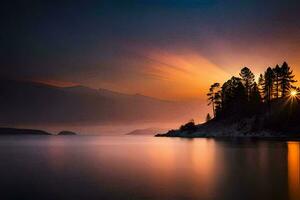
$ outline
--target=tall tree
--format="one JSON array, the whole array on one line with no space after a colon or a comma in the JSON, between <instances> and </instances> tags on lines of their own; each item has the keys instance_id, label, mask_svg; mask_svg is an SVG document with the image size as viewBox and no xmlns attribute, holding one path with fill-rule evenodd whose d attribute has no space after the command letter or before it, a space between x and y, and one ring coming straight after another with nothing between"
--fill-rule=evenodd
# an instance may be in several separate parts
<instances>
[{"instance_id":1,"label":"tall tree","mask_svg":"<svg viewBox=\"0 0 300 200\"><path fill-rule=\"evenodd\" d=\"M265 83L264 77L261 73L259 76L258 82L258 86L257 84L259 92L262 99L263 101L264 93L264 83L265 85L264 81Z\"/></svg>"},{"instance_id":2,"label":"tall tree","mask_svg":"<svg viewBox=\"0 0 300 200\"><path fill-rule=\"evenodd\" d=\"M217 82L211 86L208 95L209 105L213 103L213 109L214 115L219 119L225 118L232 119L237 119L240 117L247 117L258 116L263 113L271 118L272 114L281 114L277 111L283 112L284 108L279 110L274 107L280 105L282 101L278 100L271 104L272 99L286 96L290 92L292 91L291 95L294 97L300 93L300 88L297 88L292 85L295 82L293 72L290 68L287 63L284 62L281 67L277 65L274 68L268 67L264 74L260 74L258 81L258 83L255 82L253 73L247 68L243 68L240 74L241 78L234 76L223 84L220 91L220 86ZM275 112L271 113L271 105L275 105L273 107ZM300 110L299 115L300 117Z\"/></svg>"},{"instance_id":3,"label":"tall tree","mask_svg":"<svg viewBox=\"0 0 300 200\"><path fill-rule=\"evenodd\" d=\"M261 98L258 86L256 83L257 82L254 82L253 87L250 94L250 105L255 107L256 108L261 102Z\"/></svg>"},{"instance_id":4,"label":"tall tree","mask_svg":"<svg viewBox=\"0 0 300 200\"><path fill-rule=\"evenodd\" d=\"M292 83L297 82L294 79L293 71L290 68L286 62L284 62L281 67L282 76L281 81L281 89L282 97L286 97L288 93L289 90L293 87L292 84Z\"/></svg>"},{"instance_id":5,"label":"tall tree","mask_svg":"<svg viewBox=\"0 0 300 200\"><path fill-rule=\"evenodd\" d=\"M249 101L250 98L250 94L253 87L253 85L255 81L255 77L254 75L249 68L245 67L243 68L242 68L240 73L238 74L241 76L242 80L243 83L246 91L247 100Z\"/></svg>"},{"instance_id":6,"label":"tall tree","mask_svg":"<svg viewBox=\"0 0 300 200\"><path fill-rule=\"evenodd\" d=\"M230 113L232 114L236 114L241 111L242 111L244 107L247 100L247 98L245 88L243 83L242 82L241 78L236 77L232 77L232 78L225 82L222 86L222 113L226 113L225 115Z\"/></svg>"},{"instance_id":7,"label":"tall tree","mask_svg":"<svg viewBox=\"0 0 300 200\"><path fill-rule=\"evenodd\" d=\"M222 100L221 91L219 87L218 90L215 94L215 116L219 116L217 115L221 112L222 106L221 108L222 102Z\"/></svg>"},{"instance_id":8,"label":"tall tree","mask_svg":"<svg viewBox=\"0 0 300 200\"><path fill-rule=\"evenodd\" d=\"M278 66L280 65L276 65L274 69L273 67L274 77L274 88L275 86L274 94L275 98L279 99L277 98L279 98L280 90L281 80L282 82L281 78L282 80L282 68Z\"/></svg>"},{"instance_id":9,"label":"tall tree","mask_svg":"<svg viewBox=\"0 0 300 200\"><path fill-rule=\"evenodd\" d=\"M213 112L214 118L216 115L216 108L220 102L221 95L220 94L220 85L219 83L215 83L210 86L209 91L207 94L208 98L208 105L212 105Z\"/></svg>"},{"instance_id":10,"label":"tall tree","mask_svg":"<svg viewBox=\"0 0 300 200\"><path fill-rule=\"evenodd\" d=\"M274 74L273 70L269 67L266 71L264 75L264 98L266 102L270 102L272 98L273 94L274 84Z\"/></svg>"}]
</instances>

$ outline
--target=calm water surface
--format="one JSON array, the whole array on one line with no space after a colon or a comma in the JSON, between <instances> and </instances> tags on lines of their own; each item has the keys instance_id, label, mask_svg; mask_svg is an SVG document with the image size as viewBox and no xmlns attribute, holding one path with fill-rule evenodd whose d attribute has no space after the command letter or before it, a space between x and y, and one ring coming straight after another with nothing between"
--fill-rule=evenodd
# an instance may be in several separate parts
<instances>
[{"instance_id":1,"label":"calm water surface","mask_svg":"<svg viewBox=\"0 0 300 200\"><path fill-rule=\"evenodd\" d=\"M300 199L300 176L299 172L300 162L300 142L279 142L257 141L248 142L234 141L221 141L210 139L157 138L144 136L29 136L0 137L0 199L204 199L230 200L239 199L288 199L295 200Z\"/></svg>"}]
</instances>

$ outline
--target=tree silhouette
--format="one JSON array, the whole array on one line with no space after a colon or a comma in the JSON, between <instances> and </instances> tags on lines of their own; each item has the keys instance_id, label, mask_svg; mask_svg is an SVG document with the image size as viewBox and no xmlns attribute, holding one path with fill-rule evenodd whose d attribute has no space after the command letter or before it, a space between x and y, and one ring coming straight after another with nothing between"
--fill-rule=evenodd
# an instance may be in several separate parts
<instances>
[{"instance_id":1,"label":"tree silhouette","mask_svg":"<svg viewBox=\"0 0 300 200\"><path fill-rule=\"evenodd\" d=\"M277 64L274 68L268 67L264 74L260 74L257 82L255 82L254 75L248 67L244 67L239 74L241 78L233 76L228 80L223 83L221 87L219 83L215 83L210 86L209 93L207 94L208 98L208 105L212 105L214 117L221 118L219 119L237 116L252 116L260 113L264 113L268 107L268 117L273 114L277 114L274 112L270 113L272 107L282 104L282 97L286 97L288 93L292 88L296 91L296 95L300 94L300 88L297 88L292 85L295 82L293 72L285 61L281 67ZM278 113L282 113L284 111L276 109ZM300 116L300 110L299 112L299 118Z\"/></svg>"},{"instance_id":2,"label":"tree silhouette","mask_svg":"<svg viewBox=\"0 0 300 200\"><path fill-rule=\"evenodd\" d=\"M259 92L262 99L263 101L264 93L264 86L265 82L264 77L261 73L259 76L258 82L258 86L257 84Z\"/></svg>"},{"instance_id":3,"label":"tree silhouette","mask_svg":"<svg viewBox=\"0 0 300 200\"><path fill-rule=\"evenodd\" d=\"M241 78L236 77L232 77L232 78L225 82L222 86L221 97L222 95L221 110L222 114L226 114L225 115L229 113L236 114L246 105L247 100L246 91Z\"/></svg>"},{"instance_id":4,"label":"tree silhouette","mask_svg":"<svg viewBox=\"0 0 300 200\"><path fill-rule=\"evenodd\" d=\"M286 62L284 62L281 67L282 78L281 79L281 87L282 97L286 97L288 92L292 87L293 89L292 83L297 82L294 79L293 71L290 68Z\"/></svg>"},{"instance_id":5,"label":"tree silhouette","mask_svg":"<svg viewBox=\"0 0 300 200\"><path fill-rule=\"evenodd\" d=\"M209 91L207 94L208 98L208 105L212 105L213 113L214 117L216 117L216 108L220 106L219 105L221 101L220 89L220 85L219 83L215 83L210 86Z\"/></svg>"},{"instance_id":6,"label":"tree silhouette","mask_svg":"<svg viewBox=\"0 0 300 200\"><path fill-rule=\"evenodd\" d=\"M264 98L266 102L270 102L272 98L273 94L274 84L274 74L273 70L269 67L268 67L264 75Z\"/></svg>"},{"instance_id":7,"label":"tree silhouette","mask_svg":"<svg viewBox=\"0 0 300 200\"><path fill-rule=\"evenodd\" d=\"M221 121L225 123L238 123L248 120L250 124L254 118L253 126L259 130L267 129L268 130L291 130L299 132L300 128L299 120L300 118L300 89L293 86L295 82L293 72L285 61L281 66L277 65L274 68L268 67L264 73L265 74L260 74L257 83L254 79L254 75L249 68L244 67L239 74L241 78L233 76L228 80L223 83L221 87L219 83L214 83L210 88L208 95L209 105L213 105L214 122L208 124L214 124L215 121ZM206 117L206 121L210 121L210 116L209 113ZM293 94L286 98L291 90L293 88Z\"/></svg>"},{"instance_id":8,"label":"tree silhouette","mask_svg":"<svg viewBox=\"0 0 300 200\"><path fill-rule=\"evenodd\" d=\"M259 103L261 102L261 98L258 86L256 82L254 82L253 87L250 94L250 102Z\"/></svg>"},{"instance_id":9,"label":"tree silhouette","mask_svg":"<svg viewBox=\"0 0 300 200\"><path fill-rule=\"evenodd\" d=\"M243 83L246 91L247 100L249 101L250 97L250 95L253 85L255 81L255 77L254 75L249 68L245 67L243 68L242 68L240 73L238 74L241 76L242 80Z\"/></svg>"},{"instance_id":10,"label":"tree silhouette","mask_svg":"<svg viewBox=\"0 0 300 200\"><path fill-rule=\"evenodd\" d=\"M259 90L258 86L256 82L254 82L253 87L250 94L249 107L248 111L252 113L255 113L260 112L260 106L262 102L262 100Z\"/></svg>"},{"instance_id":11,"label":"tree silhouette","mask_svg":"<svg viewBox=\"0 0 300 200\"><path fill-rule=\"evenodd\" d=\"M202 134L202 130L209 132L215 128L222 130L220 136L238 136L242 135L253 137L261 136L266 137L265 133L269 133L267 137L272 136L278 137L281 139L300 138L300 125L299 121L300 117L300 88L294 87L292 83L295 83L293 72L285 61L281 66L277 65L274 68L268 67L263 74L260 74L257 83L254 78L254 75L248 67L241 68L240 77L233 76L222 84L215 83L210 86L208 94L208 105L212 105L213 115L213 120L209 112L206 116L206 120L207 124L203 125L197 125L192 121L180 127L180 131L189 134L197 133L196 136L210 136L217 137L219 134L214 135L209 133ZM182 136L176 131L170 131L165 135L170 136ZM222 131L227 129L235 133L232 134ZM232 131L234 129L239 132Z\"/></svg>"},{"instance_id":12,"label":"tree silhouette","mask_svg":"<svg viewBox=\"0 0 300 200\"><path fill-rule=\"evenodd\" d=\"M282 69L283 68L279 67L279 65L276 65L274 69L273 67L274 77L274 81L275 93L274 91L275 95L274 93L276 99L278 99L279 98L280 88L281 83L282 79Z\"/></svg>"}]
</instances>

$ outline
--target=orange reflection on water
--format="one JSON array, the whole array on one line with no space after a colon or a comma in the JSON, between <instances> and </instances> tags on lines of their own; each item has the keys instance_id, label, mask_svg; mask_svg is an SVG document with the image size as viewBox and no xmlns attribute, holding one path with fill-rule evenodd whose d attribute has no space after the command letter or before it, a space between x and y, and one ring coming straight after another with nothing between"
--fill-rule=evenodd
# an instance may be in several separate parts
<instances>
[{"instance_id":1,"label":"orange reflection on water","mask_svg":"<svg viewBox=\"0 0 300 200\"><path fill-rule=\"evenodd\" d=\"M288 173L289 189L290 199L293 200L299 200L300 198L300 146L298 142L288 142Z\"/></svg>"},{"instance_id":2,"label":"orange reflection on water","mask_svg":"<svg viewBox=\"0 0 300 200\"><path fill-rule=\"evenodd\" d=\"M156 169L149 173L155 173L152 178L159 177L156 183L160 185L163 188L177 188L178 191L183 190L189 190L187 196L194 199L201 198L209 199L214 190L216 189L219 172L223 170L219 169L218 161L219 163L218 157L216 152L217 148L214 140L202 139L174 139L167 142L165 142L153 148L149 149L148 154L149 164Z\"/></svg>"},{"instance_id":3,"label":"orange reflection on water","mask_svg":"<svg viewBox=\"0 0 300 200\"><path fill-rule=\"evenodd\" d=\"M207 139L205 140L193 140L191 146L192 150L191 151L193 167L193 171L195 172L196 176L194 176L194 180L196 185L192 191L196 196L199 192L199 188L201 188L202 197L211 198L210 196L216 188L217 184L217 179L218 173L216 172L221 172L221 168L218 168L218 163L220 158L217 153L217 148L214 140Z\"/></svg>"}]
</instances>

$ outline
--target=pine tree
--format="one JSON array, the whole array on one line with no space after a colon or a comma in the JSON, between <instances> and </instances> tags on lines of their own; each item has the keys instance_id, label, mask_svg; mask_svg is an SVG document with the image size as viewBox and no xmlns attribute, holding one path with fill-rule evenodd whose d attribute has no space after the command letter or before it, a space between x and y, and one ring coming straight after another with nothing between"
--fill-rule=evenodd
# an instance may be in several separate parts
<instances>
[{"instance_id":1,"label":"pine tree","mask_svg":"<svg viewBox=\"0 0 300 200\"><path fill-rule=\"evenodd\" d=\"M219 83L215 83L210 86L209 93L207 93L208 99L208 105L212 105L213 113L214 117L216 117L216 108L220 103L221 96L220 93L220 85Z\"/></svg>"},{"instance_id":2,"label":"pine tree","mask_svg":"<svg viewBox=\"0 0 300 200\"><path fill-rule=\"evenodd\" d=\"M253 87L250 94L250 102L254 103L257 104L255 103L259 103L261 102L261 98L258 86L256 83L257 82L254 82Z\"/></svg>"},{"instance_id":3,"label":"pine tree","mask_svg":"<svg viewBox=\"0 0 300 200\"><path fill-rule=\"evenodd\" d=\"M280 92L280 88L282 77L282 68L278 66L280 65L275 65L277 66L274 69L273 67L274 77L274 94L275 98L277 98L278 99L280 95L279 96Z\"/></svg>"},{"instance_id":4,"label":"pine tree","mask_svg":"<svg viewBox=\"0 0 300 200\"><path fill-rule=\"evenodd\" d=\"M221 111L222 97L220 88L218 88L218 90L215 94L214 99L215 97L215 116L219 116L218 115Z\"/></svg>"},{"instance_id":5,"label":"pine tree","mask_svg":"<svg viewBox=\"0 0 300 200\"><path fill-rule=\"evenodd\" d=\"M247 102L247 100L246 91L243 83L242 82L241 78L236 77L232 77L232 78L225 82L222 86L222 93L221 91L222 100L221 105L222 105L221 109L222 113L226 113L225 115L230 113L233 114L237 114L242 111L245 106Z\"/></svg>"},{"instance_id":6,"label":"pine tree","mask_svg":"<svg viewBox=\"0 0 300 200\"><path fill-rule=\"evenodd\" d=\"M273 70L269 67L266 71L264 75L264 98L266 102L270 102L272 98L273 94L274 84L274 74Z\"/></svg>"},{"instance_id":7,"label":"pine tree","mask_svg":"<svg viewBox=\"0 0 300 200\"><path fill-rule=\"evenodd\" d=\"M257 84L259 92L262 99L263 101L264 93L264 77L261 73L259 76L258 82L258 86Z\"/></svg>"},{"instance_id":8,"label":"pine tree","mask_svg":"<svg viewBox=\"0 0 300 200\"><path fill-rule=\"evenodd\" d=\"M285 61L280 68L277 64L274 68L268 67L264 74L260 74L257 84L255 81L253 74L249 68L244 67L240 73L241 78L234 76L223 84L220 92L220 85L217 83L211 85L208 95L209 105L213 104L213 110L214 116L218 115L216 120L228 118L229 119L239 119L239 117L248 117L259 116L261 113L269 119L275 114L282 114L276 111L285 112L285 109L277 109L276 107L280 105L283 101L279 100L273 100L281 97L285 97L292 91L291 95L293 100L298 99L300 92L300 88L297 88L292 85L295 82L293 72ZM210 118L210 114L205 117L208 121ZM291 108L287 110L289 113L293 111ZM288 101L293 103L294 101ZM273 109L275 112L271 112Z\"/></svg>"},{"instance_id":9,"label":"pine tree","mask_svg":"<svg viewBox=\"0 0 300 200\"><path fill-rule=\"evenodd\" d=\"M293 71L290 68L286 62L284 62L281 67L282 76L281 81L281 89L282 97L286 97L288 93L289 90L293 87L292 84L292 83L297 82L294 79Z\"/></svg>"},{"instance_id":10,"label":"pine tree","mask_svg":"<svg viewBox=\"0 0 300 200\"><path fill-rule=\"evenodd\" d=\"M255 81L255 77L254 75L249 68L245 67L244 67L239 74L241 76L242 80L243 83L246 91L247 100L249 101L250 99L250 95L253 85Z\"/></svg>"}]
</instances>

